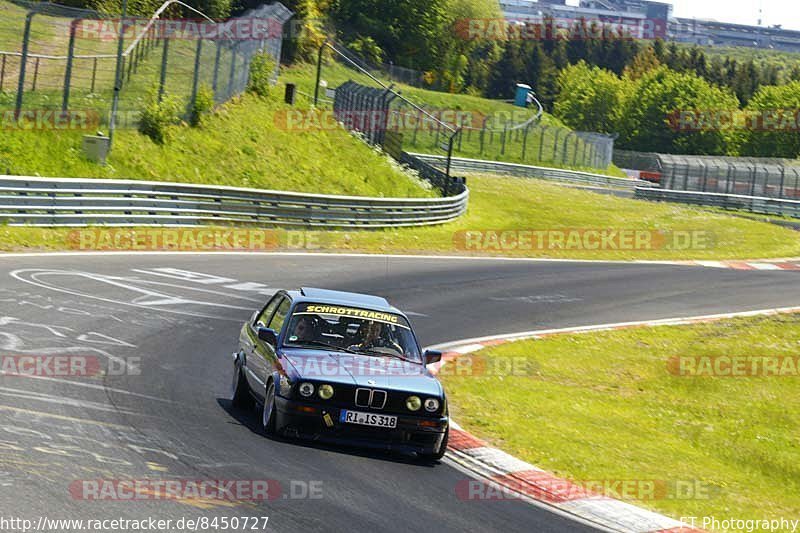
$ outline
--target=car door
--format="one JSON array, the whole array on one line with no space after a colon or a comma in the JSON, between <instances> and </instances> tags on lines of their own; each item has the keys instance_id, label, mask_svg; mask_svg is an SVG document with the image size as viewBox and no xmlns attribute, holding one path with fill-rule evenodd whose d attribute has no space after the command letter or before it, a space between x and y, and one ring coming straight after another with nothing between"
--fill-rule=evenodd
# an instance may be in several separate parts
<instances>
[{"instance_id":1,"label":"car door","mask_svg":"<svg viewBox=\"0 0 800 533\"><path fill-rule=\"evenodd\" d=\"M265 385L263 379L265 372L263 367L264 359L256 353L256 349L260 341L257 334L258 328L268 326L275 311L284 299L283 295L279 293L275 295L247 326L244 330L240 340L241 348L245 354L245 374L251 390L260 396L264 394L265 390Z\"/></svg>"},{"instance_id":2,"label":"car door","mask_svg":"<svg viewBox=\"0 0 800 533\"><path fill-rule=\"evenodd\" d=\"M257 361L258 369L254 371L261 382L259 393L263 395L266 391L265 383L277 366L278 360L276 349L268 343L260 340L256 336L255 350L254 348L253 359ZM279 336L285 322L291 306L291 300L283 294L280 300L275 311L271 317L267 327L274 330L278 336Z\"/></svg>"}]
</instances>

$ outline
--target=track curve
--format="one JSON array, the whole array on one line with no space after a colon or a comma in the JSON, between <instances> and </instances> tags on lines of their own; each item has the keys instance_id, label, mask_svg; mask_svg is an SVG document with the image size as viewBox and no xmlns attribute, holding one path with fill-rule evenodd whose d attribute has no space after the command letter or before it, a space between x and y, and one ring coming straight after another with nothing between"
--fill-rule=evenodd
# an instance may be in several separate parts
<instances>
[{"instance_id":1,"label":"track curve","mask_svg":"<svg viewBox=\"0 0 800 533\"><path fill-rule=\"evenodd\" d=\"M520 501L460 501L455 487L468 476L448 463L425 467L395 456L264 439L255 414L233 409L227 400L232 352L241 323L277 288L305 285L382 294L410 314L423 344L518 331L792 306L800 300L800 277L791 272L748 272L661 265L294 255L218 254L0 256L0 355L67 353L88 355L120 371L90 378L0 376L0 507L25 518L150 518L269 516L270 531L380 530L397 531L435 529L447 531L482 530L585 531L592 528ZM264 502L87 501L69 491L79 480L158 477L189 479L274 479L285 489L278 500Z\"/></svg>"}]
</instances>

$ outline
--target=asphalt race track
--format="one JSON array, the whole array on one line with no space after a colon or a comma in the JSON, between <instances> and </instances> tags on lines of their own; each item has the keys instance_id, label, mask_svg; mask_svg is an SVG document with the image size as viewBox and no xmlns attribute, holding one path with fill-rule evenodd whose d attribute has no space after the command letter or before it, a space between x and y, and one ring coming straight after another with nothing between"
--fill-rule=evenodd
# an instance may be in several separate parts
<instances>
[{"instance_id":1,"label":"asphalt race track","mask_svg":"<svg viewBox=\"0 0 800 533\"><path fill-rule=\"evenodd\" d=\"M40 378L0 375L0 515L25 518L128 519L268 516L270 531L578 531L591 529L545 509L518 501L461 501L454 487L468 476L447 462L426 467L404 457L267 439L259 433L257 413L233 410L228 404L231 359L240 326L276 289L304 285L381 294L409 313L424 346L471 337L539 329L795 306L800 300L800 276L793 272L741 271L661 265L362 257L253 255L106 255L96 256L0 256L0 354L67 354L96 356L108 373L90 378ZM263 502L191 501L91 501L69 490L83 479L146 479L155 477L185 479L273 479L281 484L280 498Z\"/></svg>"}]
</instances>

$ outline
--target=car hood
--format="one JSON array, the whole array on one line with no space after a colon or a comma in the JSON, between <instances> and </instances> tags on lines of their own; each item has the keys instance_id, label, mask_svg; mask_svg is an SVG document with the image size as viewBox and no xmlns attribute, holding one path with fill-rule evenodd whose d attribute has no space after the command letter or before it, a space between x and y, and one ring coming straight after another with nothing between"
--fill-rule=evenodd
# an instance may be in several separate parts
<instances>
[{"instance_id":1,"label":"car hood","mask_svg":"<svg viewBox=\"0 0 800 533\"><path fill-rule=\"evenodd\" d=\"M355 354L298 349L284 352L284 358L292 367L296 379L307 379L329 383L379 388L417 393L435 396L442 396L442 390L438 380L430 374L423 365L403 361L389 357L378 357Z\"/></svg>"}]
</instances>

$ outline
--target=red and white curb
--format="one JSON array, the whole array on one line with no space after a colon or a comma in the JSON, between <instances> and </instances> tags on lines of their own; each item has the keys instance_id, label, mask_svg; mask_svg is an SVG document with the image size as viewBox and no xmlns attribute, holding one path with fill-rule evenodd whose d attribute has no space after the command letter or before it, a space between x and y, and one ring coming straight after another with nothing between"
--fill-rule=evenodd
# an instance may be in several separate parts
<instances>
[{"instance_id":1,"label":"red and white curb","mask_svg":"<svg viewBox=\"0 0 800 533\"><path fill-rule=\"evenodd\" d=\"M691 261L690 264L706 267L739 270L753 270L776 271L800 271L800 261L796 260L786 260L782 261Z\"/></svg>"},{"instance_id":2,"label":"red and white curb","mask_svg":"<svg viewBox=\"0 0 800 533\"><path fill-rule=\"evenodd\" d=\"M451 426L447 457L465 469L503 491L517 495L603 529L629 533L686 533L703 531L682 522L628 503L590 492L581 486L547 472L488 444L451 421ZM544 330L478 338L442 344L429 347L443 351L442 361L429 367L433 373L438 373L442 366L462 356L488 347L526 339L539 339L551 336L613 330L711 322L730 318L800 313L800 307L792 307L710 315ZM455 487L456 492L470 490L465 487ZM460 494L460 497L469 498L468 494Z\"/></svg>"}]
</instances>

